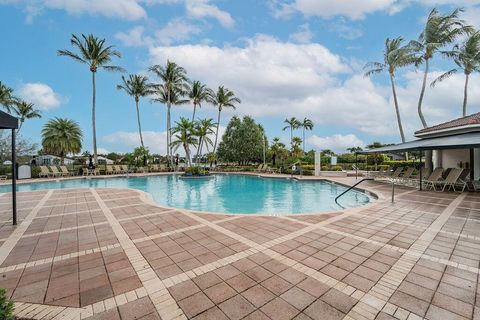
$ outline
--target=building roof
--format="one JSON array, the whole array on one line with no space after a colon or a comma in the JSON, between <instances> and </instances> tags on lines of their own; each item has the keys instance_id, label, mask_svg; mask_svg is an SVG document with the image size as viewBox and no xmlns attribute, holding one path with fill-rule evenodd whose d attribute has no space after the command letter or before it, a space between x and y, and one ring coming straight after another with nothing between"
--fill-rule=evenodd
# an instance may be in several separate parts
<instances>
[{"instance_id":1,"label":"building roof","mask_svg":"<svg viewBox=\"0 0 480 320\"><path fill-rule=\"evenodd\" d=\"M425 128L415 132L415 135L420 135L429 134L449 129L460 128L465 126L476 125L480 125L480 112L464 117L463 117L446 122L433 126Z\"/></svg>"},{"instance_id":2,"label":"building roof","mask_svg":"<svg viewBox=\"0 0 480 320\"><path fill-rule=\"evenodd\" d=\"M18 118L12 116L7 113L0 111L0 129L17 129L18 127Z\"/></svg>"},{"instance_id":3,"label":"building roof","mask_svg":"<svg viewBox=\"0 0 480 320\"><path fill-rule=\"evenodd\" d=\"M358 152L360 154L382 153L397 152L401 152L413 150L430 150L455 149L476 148L480 147L480 132L470 132L468 133L458 134L454 135L420 139L408 142L390 146Z\"/></svg>"}]
</instances>

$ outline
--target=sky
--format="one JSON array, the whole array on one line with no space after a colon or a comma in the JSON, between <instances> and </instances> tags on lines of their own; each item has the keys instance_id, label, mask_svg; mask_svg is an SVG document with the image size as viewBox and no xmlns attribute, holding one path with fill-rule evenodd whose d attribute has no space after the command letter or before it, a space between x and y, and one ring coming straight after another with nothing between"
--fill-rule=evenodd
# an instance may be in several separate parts
<instances>
[{"instance_id":1,"label":"sky","mask_svg":"<svg viewBox=\"0 0 480 320\"><path fill-rule=\"evenodd\" d=\"M22 129L22 136L40 144L42 126L52 117L64 117L78 121L84 133L84 150L92 149L91 120L91 74L87 66L56 54L59 49L75 50L70 45L71 34L93 34L101 38L121 52L122 57L113 61L127 70L128 74L146 74L152 82L160 81L147 71L149 66L173 61L186 69L190 79L202 81L214 90L221 84L233 91L242 101L237 109L222 111L221 132L233 115L250 115L263 125L270 141L276 136L288 144L289 132L283 130L285 117L310 118L316 126L307 133L307 149L330 149L341 153L348 147L369 145L373 141L400 143L389 80L386 74L365 79L363 67L367 61L382 61L385 38L402 36L407 41L418 38L428 13L434 7L445 13L459 6L464 8L463 18L471 25L480 28L480 0L189 0L0 0L0 34L4 45L0 51L0 81L13 88L17 96L34 103L43 113L42 119L27 120ZM100 152L129 152L139 144L134 100L115 87L121 82L121 74L100 70L97 75L97 142ZM461 116L464 77L461 72L432 88L427 88L424 108L427 124L432 125ZM412 67L399 70L396 79L400 109L408 141L414 139L413 133L422 127L416 109L422 77L423 65L418 70ZM145 143L153 153L165 153L166 107L145 98L140 101L141 118ZM480 77L474 73L470 82L468 113L480 112ZM455 67L453 63L438 56L433 59L429 82L444 72ZM173 120L192 115L193 105L188 104L173 109ZM205 103L197 114L199 118L216 118L216 108Z\"/></svg>"}]
</instances>

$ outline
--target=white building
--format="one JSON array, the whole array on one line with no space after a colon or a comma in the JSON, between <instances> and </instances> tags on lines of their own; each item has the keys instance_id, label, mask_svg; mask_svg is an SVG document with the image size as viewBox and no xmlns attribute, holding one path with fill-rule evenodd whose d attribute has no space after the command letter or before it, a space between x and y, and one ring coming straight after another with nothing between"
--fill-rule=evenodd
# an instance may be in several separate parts
<instances>
[{"instance_id":1,"label":"white building","mask_svg":"<svg viewBox=\"0 0 480 320\"><path fill-rule=\"evenodd\" d=\"M35 156L35 157L32 161L32 163L34 163L39 166L41 165L45 165L49 166L54 165L59 165L61 162L61 158L53 155L38 155L40 156ZM64 163L65 165L69 165L74 163L74 159L64 158Z\"/></svg>"}]
</instances>

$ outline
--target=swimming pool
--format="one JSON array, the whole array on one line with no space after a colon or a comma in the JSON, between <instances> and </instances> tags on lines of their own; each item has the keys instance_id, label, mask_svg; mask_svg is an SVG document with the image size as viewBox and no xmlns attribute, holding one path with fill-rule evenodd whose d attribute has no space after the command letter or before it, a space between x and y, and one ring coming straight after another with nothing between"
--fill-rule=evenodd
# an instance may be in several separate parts
<instances>
[{"instance_id":1,"label":"swimming pool","mask_svg":"<svg viewBox=\"0 0 480 320\"><path fill-rule=\"evenodd\" d=\"M249 175L235 175L216 175L210 179L180 179L178 175L166 175L135 177L124 177L64 180L21 184L17 185L17 191L30 191L48 189L55 189L91 187L96 188L108 187L121 188L130 188L144 191L151 194L155 202L165 206L200 211L234 213L279 215L322 212L360 206L369 202L370 198L363 193L353 190L344 195L339 201L341 206L337 205L333 199L347 188L327 181L301 181L294 179L265 178ZM0 192L10 192L10 186L0 186Z\"/></svg>"}]
</instances>

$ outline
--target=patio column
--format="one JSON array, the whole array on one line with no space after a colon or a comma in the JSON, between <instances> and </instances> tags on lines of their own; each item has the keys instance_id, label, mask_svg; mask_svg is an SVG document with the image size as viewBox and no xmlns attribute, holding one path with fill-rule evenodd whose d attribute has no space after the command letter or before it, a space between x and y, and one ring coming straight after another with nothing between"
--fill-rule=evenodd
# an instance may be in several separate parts
<instances>
[{"instance_id":1,"label":"patio column","mask_svg":"<svg viewBox=\"0 0 480 320\"><path fill-rule=\"evenodd\" d=\"M12 160L12 203L13 225L17 225L17 216L16 197L16 145L15 147L16 142L15 140L16 130L12 129Z\"/></svg>"}]
</instances>

